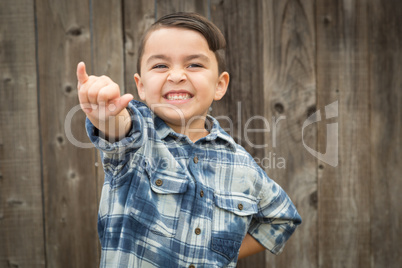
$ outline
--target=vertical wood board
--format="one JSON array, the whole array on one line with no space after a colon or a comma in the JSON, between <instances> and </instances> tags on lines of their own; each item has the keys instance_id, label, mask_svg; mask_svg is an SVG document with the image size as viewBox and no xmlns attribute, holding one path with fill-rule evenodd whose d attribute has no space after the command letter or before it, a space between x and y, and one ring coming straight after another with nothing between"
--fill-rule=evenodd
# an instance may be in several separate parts
<instances>
[{"instance_id":1,"label":"vertical wood board","mask_svg":"<svg viewBox=\"0 0 402 268\"><path fill-rule=\"evenodd\" d=\"M137 68L138 50L142 36L148 28L150 26L155 22L155 8L154 1L149 1L145 0L139 1L135 1L125 0L123 9L124 17L124 48L125 64L124 68L125 86L125 92L133 94L135 99L140 100L134 81L134 74L140 72Z\"/></svg>"},{"instance_id":2,"label":"vertical wood board","mask_svg":"<svg viewBox=\"0 0 402 268\"><path fill-rule=\"evenodd\" d=\"M264 116L264 92L262 72L261 72L263 64L261 57L263 48L262 29L262 5L261 1L237 1L211 1L211 19L220 29L227 40L226 57L227 70L230 75L230 81L228 90L225 96L219 101L213 104L211 114L218 119L224 129L255 158L263 159L264 155L264 149L259 147L264 144L264 134L261 132L244 132L247 124L249 129L265 129L262 119L260 118ZM238 261L238 267L264 267L265 261L265 253L262 252L258 254Z\"/></svg>"},{"instance_id":3,"label":"vertical wood board","mask_svg":"<svg viewBox=\"0 0 402 268\"><path fill-rule=\"evenodd\" d=\"M0 1L0 8L0 242L0 267L45 267L45 248L44 244L41 169L40 139L39 134L36 67L35 46L34 7L30 1Z\"/></svg>"},{"instance_id":4,"label":"vertical wood board","mask_svg":"<svg viewBox=\"0 0 402 268\"><path fill-rule=\"evenodd\" d=\"M321 168L318 173L319 185L318 199L319 227L319 267L370 267L370 211L369 207L370 171L370 159L366 156L370 154L369 102L368 49L368 28L367 1L338 1L334 0L325 2L317 1L317 72L318 108L322 113L321 122L318 126L318 133L319 151L323 153L335 150L339 155L339 161L337 166L332 166L320 160ZM338 123L338 146L334 147L336 140L328 140L331 134L327 130L327 125ZM336 116L326 111L325 107L336 102Z\"/></svg>"},{"instance_id":5,"label":"vertical wood board","mask_svg":"<svg viewBox=\"0 0 402 268\"><path fill-rule=\"evenodd\" d=\"M156 0L156 18L158 19L163 16L171 13L180 12L195 12L200 14L206 17L208 17L208 0Z\"/></svg>"},{"instance_id":6,"label":"vertical wood board","mask_svg":"<svg viewBox=\"0 0 402 268\"><path fill-rule=\"evenodd\" d=\"M106 1L94 0L90 6L92 15L92 22L91 20L92 29L91 50L93 66L93 75L99 76L104 75L109 77L120 86L120 90L121 94L124 94L124 69L123 36L123 11L122 2L118 0L110 1ZM101 161L100 153L94 149L96 156L95 163L93 163L96 167L96 177L97 207L99 206L101 195L105 175ZM101 248L98 241L98 246L96 259L97 263L96 267L99 267L100 255Z\"/></svg>"},{"instance_id":7,"label":"vertical wood board","mask_svg":"<svg viewBox=\"0 0 402 268\"><path fill-rule=\"evenodd\" d=\"M317 267L317 236L317 160L308 152L304 146L309 146L317 151L317 128L315 123L305 127L306 120L316 109L315 32L315 18L314 9L315 1L290 1L264 1L263 10L264 18L262 26L264 33L264 42L263 65L265 118L269 121L270 132L265 135L266 141L265 155L262 164L268 175L282 186L297 208L303 222L287 243L282 253L278 257L268 253L266 267L304 267L308 268Z\"/></svg>"},{"instance_id":8,"label":"vertical wood board","mask_svg":"<svg viewBox=\"0 0 402 268\"><path fill-rule=\"evenodd\" d=\"M41 131L43 156L44 192L47 262L47 267L95 267L98 254L96 249L98 245L96 228L97 214L96 173L94 164L95 156L93 149L83 149L76 141L72 142L68 135L70 131L76 140L82 143L89 144L84 127L85 114L78 107L76 68L78 62L82 60L86 62L88 73L92 73L90 43L90 18L89 1L37 1L36 6L37 14L39 75L41 123L42 127Z\"/></svg>"},{"instance_id":9,"label":"vertical wood board","mask_svg":"<svg viewBox=\"0 0 402 268\"><path fill-rule=\"evenodd\" d=\"M402 221L402 208L401 203L402 181L401 177L402 171L401 151L402 145L401 139L402 135L401 129L402 117L402 96L401 92L402 86L402 33L401 29L402 21L402 1L370 1L369 8L370 56L370 111L371 119L370 123L371 141L371 196L370 200L371 230L371 261L372 267L384 267L395 268L400 267L402 260L402 233L401 229Z\"/></svg>"}]
</instances>

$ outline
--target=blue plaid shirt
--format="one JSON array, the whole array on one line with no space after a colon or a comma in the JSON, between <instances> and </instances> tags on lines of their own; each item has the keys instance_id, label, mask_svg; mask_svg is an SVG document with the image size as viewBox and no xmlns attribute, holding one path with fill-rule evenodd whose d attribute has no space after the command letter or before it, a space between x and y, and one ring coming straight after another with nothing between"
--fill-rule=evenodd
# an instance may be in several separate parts
<instances>
[{"instance_id":1,"label":"blue plaid shirt","mask_svg":"<svg viewBox=\"0 0 402 268\"><path fill-rule=\"evenodd\" d=\"M169 127L144 104L133 100L128 107L133 125L127 137L115 143L110 143L99 136L96 128L87 120L86 126L90 139L101 152L105 178L99 210L98 230L102 248L101 267L235 267L240 246L247 232L274 254L278 254L301 220L293 204L287 195L255 162L252 157L225 132L214 118L208 116L206 125L210 124L210 134L194 143L186 136L176 133Z\"/></svg>"}]
</instances>

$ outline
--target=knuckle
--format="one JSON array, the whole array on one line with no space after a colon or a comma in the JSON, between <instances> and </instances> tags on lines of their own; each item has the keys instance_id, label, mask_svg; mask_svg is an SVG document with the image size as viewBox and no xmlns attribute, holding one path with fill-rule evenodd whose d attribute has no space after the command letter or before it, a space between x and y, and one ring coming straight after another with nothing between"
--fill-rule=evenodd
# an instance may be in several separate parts
<instances>
[{"instance_id":1,"label":"knuckle","mask_svg":"<svg viewBox=\"0 0 402 268\"><path fill-rule=\"evenodd\" d=\"M103 75L99 77L101 78L100 79L104 80L106 82L112 81L111 80L108 76L104 75Z\"/></svg>"},{"instance_id":2,"label":"knuckle","mask_svg":"<svg viewBox=\"0 0 402 268\"><path fill-rule=\"evenodd\" d=\"M111 90L117 93L117 92L120 93L120 89L118 85L119 84L114 83L113 81L111 85Z\"/></svg>"}]
</instances>

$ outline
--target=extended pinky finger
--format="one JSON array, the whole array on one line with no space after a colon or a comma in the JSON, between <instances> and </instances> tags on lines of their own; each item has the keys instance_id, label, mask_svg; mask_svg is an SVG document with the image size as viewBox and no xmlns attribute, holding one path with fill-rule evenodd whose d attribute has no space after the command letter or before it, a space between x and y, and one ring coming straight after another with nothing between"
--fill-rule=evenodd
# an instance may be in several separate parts
<instances>
[{"instance_id":1,"label":"extended pinky finger","mask_svg":"<svg viewBox=\"0 0 402 268\"><path fill-rule=\"evenodd\" d=\"M132 100L133 100L133 95L129 94L125 94L117 99L114 99L111 103L110 101L109 109L111 110L112 114L116 115L122 111L123 109L127 107L129 102Z\"/></svg>"}]
</instances>

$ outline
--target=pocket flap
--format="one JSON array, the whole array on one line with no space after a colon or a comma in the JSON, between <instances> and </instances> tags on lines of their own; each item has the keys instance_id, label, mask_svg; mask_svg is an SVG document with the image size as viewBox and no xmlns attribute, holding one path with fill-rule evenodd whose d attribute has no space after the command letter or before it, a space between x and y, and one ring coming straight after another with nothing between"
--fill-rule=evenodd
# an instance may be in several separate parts
<instances>
[{"instance_id":1,"label":"pocket flap","mask_svg":"<svg viewBox=\"0 0 402 268\"><path fill-rule=\"evenodd\" d=\"M258 213L257 200L255 197L241 193L234 192L230 193L220 193L214 193L214 201L216 206L240 216L247 216Z\"/></svg>"},{"instance_id":2,"label":"pocket flap","mask_svg":"<svg viewBox=\"0 0 402 268\"><path fill-rule=\"evenodd\" d=\"M178 194L183 193L187 191L188 184L188 180L186 175L182 173L181 169L171 169L173 170L165 169L154 168L148 164L146 168L146 171L150 180L150 184L153 191L160 194Z\"/></svg>"}]
</instances>

